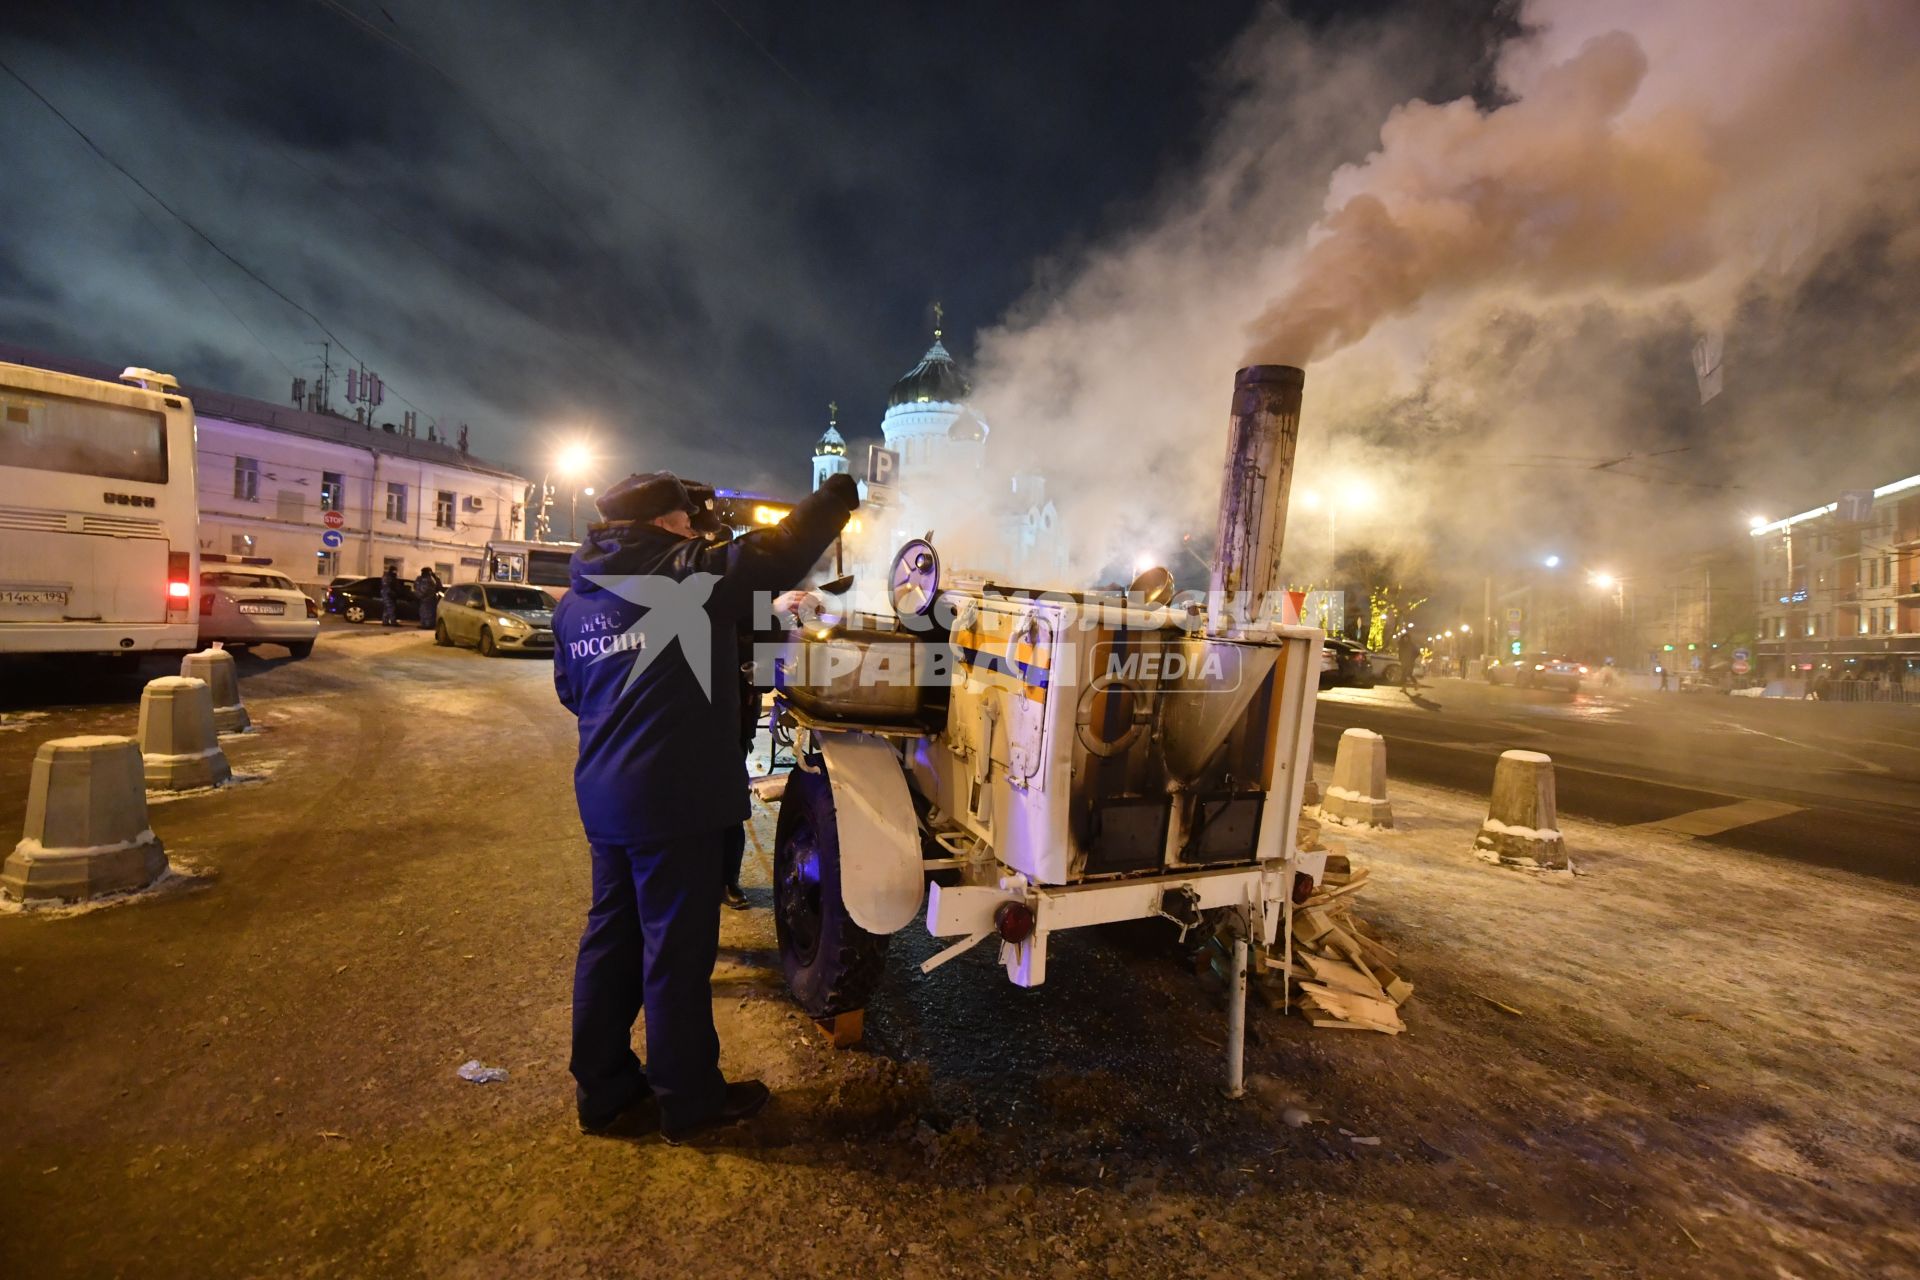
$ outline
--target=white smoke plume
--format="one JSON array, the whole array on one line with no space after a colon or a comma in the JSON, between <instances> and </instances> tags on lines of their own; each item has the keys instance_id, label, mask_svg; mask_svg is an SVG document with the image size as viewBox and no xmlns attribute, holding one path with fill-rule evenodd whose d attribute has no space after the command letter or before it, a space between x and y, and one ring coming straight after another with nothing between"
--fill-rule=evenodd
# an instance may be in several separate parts
<instances>
[{"instance_id":1,"label":"white smoke plume","mask_svg":"<svg viewBox=\"0 0 1920 1280\"><path fill-rule=\"evenodd\" d=\"M1661 524L1665 538L1706 531L1744 505L1815 501L1817 487L1903 465L1920 470L1910 432L1887 427L1920 401L1914 360L1920 243L1911 214L1920 201L1920 6L1900 0L1698 0L1686 3L1532 0L1521 9L1523 32L1495 50L1498 90L1487 103L1404 101L1424 51L1388 30L1318 46L1284 15L1269 15L1245 36L1224 71L1223 108L1214 140L1195 168L1171 178L1159 215L1076 259L1048 265L1028 299L981 341L977 380L1003 468L1046 471L1084 581L1148 552L1191 573L1183 548L1211 533L1232 371L1238 363L1306 363L1308 381L1296 491L1361 475L1375 503L1337 536L1462 552L1555 532L1605 546ZM1726 331L1726 393L1701 409L1689 353L1699 333ZM1335 534L1296 501L1288 552L1304 581Z\"/></svg>"}]
</instances>

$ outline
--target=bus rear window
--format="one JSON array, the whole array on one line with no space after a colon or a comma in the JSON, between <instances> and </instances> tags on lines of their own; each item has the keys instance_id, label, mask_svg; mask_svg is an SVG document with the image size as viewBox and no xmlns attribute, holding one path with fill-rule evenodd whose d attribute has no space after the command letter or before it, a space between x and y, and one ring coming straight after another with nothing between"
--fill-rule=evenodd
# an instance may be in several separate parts
<instances>
[{"instance_id":1,"label":"bus rear window","mask_svg":"<svg viewBox=\"0 0 1920 1280\"><path fill-rule=\"evenodd\" d=\"M529 569L526 578L532 585L570 587L570 575L571 554L548 551L531 551L529 555Z\"/></svg>"},{"instance_id":2,"label":"bus rear window","mask_svg":"<svg viewBox=\"0 0 1920 1280\"><path fill-rule=\"evenodd\" d=\"M167 482L166 417L154 412L51 396L0 385L0 466L158 484Z\"/></svg>"}]
</instances>

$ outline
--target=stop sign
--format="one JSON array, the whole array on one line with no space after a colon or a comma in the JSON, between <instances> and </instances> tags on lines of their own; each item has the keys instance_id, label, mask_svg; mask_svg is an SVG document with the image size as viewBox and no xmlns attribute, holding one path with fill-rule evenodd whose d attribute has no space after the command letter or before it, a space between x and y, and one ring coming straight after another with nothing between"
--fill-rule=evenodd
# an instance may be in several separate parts
<instances>
[{"instance_id":1,"label":"stop sign","mask_svg":"<svg viewBox=\"0 0 1920 1280\"><path fill-rule=\"evenodd\" d=\"M328 529L341 529L344 525L345 521L343 512L330 510L324 513L323 522Z\"/></svg>"}]
</instances>

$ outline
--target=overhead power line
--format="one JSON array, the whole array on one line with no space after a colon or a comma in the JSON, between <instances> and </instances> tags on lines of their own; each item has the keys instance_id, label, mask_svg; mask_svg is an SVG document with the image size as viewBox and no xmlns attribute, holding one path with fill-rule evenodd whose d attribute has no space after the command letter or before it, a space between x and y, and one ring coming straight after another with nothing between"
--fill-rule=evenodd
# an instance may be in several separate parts
<instances>
[{"instance_id":1,"label":"overhead power line","mask_svg":"<svg viewBox=\"0 0 1920 1280\"><path fill-rule=\"evenodd\" d=\"M78 137L96 157L113 169L220 256L253 281L308 319L354 360L361 359L315 312L282 291L218 242L189 217L170 203L109 154L84 130L8 63L0 58L0 68Z\"/></svg>"}]
</instances>

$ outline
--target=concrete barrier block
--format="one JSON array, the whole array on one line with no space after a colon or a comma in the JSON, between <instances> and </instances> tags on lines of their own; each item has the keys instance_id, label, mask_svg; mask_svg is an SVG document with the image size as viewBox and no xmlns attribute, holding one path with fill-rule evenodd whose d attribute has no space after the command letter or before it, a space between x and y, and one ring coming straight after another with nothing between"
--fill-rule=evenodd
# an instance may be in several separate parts
<instances>
[{"instance_id":1,"label":"concrete barrier block","mask_svg":"<svg viewBox=\"0 0 1920 1280\"><path fill-rule=\"evenodd\" d=\"M1557 802L1551 757L1539 752L1512 750L1504 752L1497 763L1489 814L1475 840L1475 849L1491 860L1529 870L1567 870L1568 862L1563 837L1557 826Z\"/></svg>"},{"instance_id":2,"label":"concrete barrier block","mask_svg":"<svg viewBox=\"0 0 1920 1280\"><path fill-rule=\"evenodd\" d=\"M232 654L223 649L211 649L187 654L182 661L180 676L204 680L209 685L215 728L218 733L244 733L250 726L250 718L240 697L236 665Z\"/></svg>"},{"instance_id":3,"label":"concrete barrier block","mask_svg":"<svg viewBox=\"0 0 1920 1280\"><path fill-rule=\"evenodd\" d=\"M1360 728L1351 728L1344 731L1339 742L1331 784L1325 788L1321 802L1322 815L1330 820L1353 825L1393 827L1393 817L1386 786L1386 742L1379 734Z\"/></svg>"},{"instance_id":4,"label":"concrete barrier block","mask_svg":"<svg viewBox=\"0 0 1920 1280\"><path fill-rule=\"evenodd\" d=\"M146 785L155 790L184 790L220 785L232 777L229 762L217 742L210 689L204 680L186 677L161 677L149 682L142 695L139 719L140 748L143 754Z\"/></svg>"},{"instance_id":5,"label":"concrete barrier block","mask_svg":"<svg viewBox=\"0 0 1920 1280\"><path fill-rule=\"evenodd\" d=\"M137 742L126 737L88 736L53 740L40 745L33 763L23 837L0 867L0 890L20 900L74 900L145 887L167 869L163 846L148 826L143 761Z\"/></svg>"}]
</instances>

